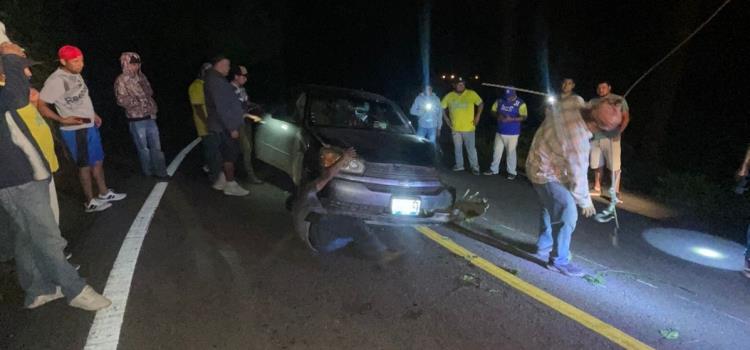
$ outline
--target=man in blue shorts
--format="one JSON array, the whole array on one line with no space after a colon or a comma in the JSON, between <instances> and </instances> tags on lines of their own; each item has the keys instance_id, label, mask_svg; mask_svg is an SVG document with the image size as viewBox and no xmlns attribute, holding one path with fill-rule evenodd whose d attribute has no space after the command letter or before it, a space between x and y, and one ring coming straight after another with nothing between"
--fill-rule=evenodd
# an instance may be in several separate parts
<instances>
[{"instance_id":1,"label":"man in blue shorts","mask_svg":"<svg viewBox=\"0 0 750 350\"><path fill-rule=\"evenodd\" d=\"M88 89L80 73L84 66L83 54L77 47L65 45L58 52L60 67L48 77L40 94L39 112L45 117L59 122L61 135L68 150L79 169L79 177L86 199L85 212L95 212L105 210L111 206L110 202L121 200L127 196L123 193L116 193L107 187L103 169L104 154L98 129L102 122L101 118L95 113ZM94 196L92 185L92 177L98 191L98 196ZM54 111L48 105L54 105Z\"/></svg>"}]
</instances>

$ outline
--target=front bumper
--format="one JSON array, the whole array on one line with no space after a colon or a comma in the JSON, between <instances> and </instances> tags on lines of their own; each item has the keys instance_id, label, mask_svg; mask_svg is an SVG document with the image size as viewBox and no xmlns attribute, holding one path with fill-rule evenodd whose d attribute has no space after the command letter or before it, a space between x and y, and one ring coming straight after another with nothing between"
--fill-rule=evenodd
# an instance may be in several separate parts
<instances>
[{"instance_id":1,"label":"front bumper","mask_svg":"<svg viewBox=\"0 0 750 350\"><path fill-rule=\"evenodd\" d=\"M454 218L453 205L455 198L454 192L438 180L430 181L400 181L343 175L334 178L319 195L321 205L312 212L322 215L339 215L360 218L371 224L396 225L441 224L449 222ZM391 214L390 207L392 198L396 196L419 199L421 203L420 213L415 216L399 216Z\"/></svg>"}]
</instances>

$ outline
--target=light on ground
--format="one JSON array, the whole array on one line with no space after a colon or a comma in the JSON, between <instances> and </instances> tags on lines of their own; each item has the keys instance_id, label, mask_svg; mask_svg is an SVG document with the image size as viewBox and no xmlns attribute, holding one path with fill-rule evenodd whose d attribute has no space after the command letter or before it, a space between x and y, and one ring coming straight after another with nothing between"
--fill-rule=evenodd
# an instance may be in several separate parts
<instances>
[{"instance_id":1,"label":"light on ground","mask_svg":"<svg viewBox=\"0 0 750 350\"><path fill-rule=\"evenodd\" d=\"M717 259L721 259L725 258L724 254L712 249L703 247L695 247L691 250L695 253L708 258Z\"/></svg>"}]
</instances>

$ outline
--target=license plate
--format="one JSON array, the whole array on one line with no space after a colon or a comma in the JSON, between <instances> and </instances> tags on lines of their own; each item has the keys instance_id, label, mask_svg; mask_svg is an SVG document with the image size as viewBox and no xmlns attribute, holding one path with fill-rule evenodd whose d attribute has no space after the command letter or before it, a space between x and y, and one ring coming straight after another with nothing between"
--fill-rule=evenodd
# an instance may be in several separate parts
<instances>
[{"instance_id":1,"label":"license plate","mask_svg":"<svg viewBox=\"0 0 750 350\"><path fill-rule=\"evenodd\" d=\"M393 215L410 216L415 216L419 214L421 206L421 201L416 199L402 198L393 198L391 202L391 212Z\"/></svg>"}]
</instances>

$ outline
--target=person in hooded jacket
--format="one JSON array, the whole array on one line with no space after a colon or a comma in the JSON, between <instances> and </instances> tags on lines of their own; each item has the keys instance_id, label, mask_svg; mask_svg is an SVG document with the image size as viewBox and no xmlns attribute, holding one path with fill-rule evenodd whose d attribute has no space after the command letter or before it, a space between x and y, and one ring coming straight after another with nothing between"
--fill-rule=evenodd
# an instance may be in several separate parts
<instances>
[{"instance_id":1,"label":"person in hooded jacket","mask_svg":"<svg viewBox=\"0 0 750 350\"><path fill-rule=\"evenodd\" d=\"M138 153L143 174L147 176L154 176L158 178L168 178L164 154L161 148L159 130L156 121L158 108L153 96L153 91L147 78L141 70L141 58L136 52L123 52L120 57L122 72L115 81L114 88L117 104L125 109L127 119L129 123L129 129Z\"/></svg>"}]
</instances>

